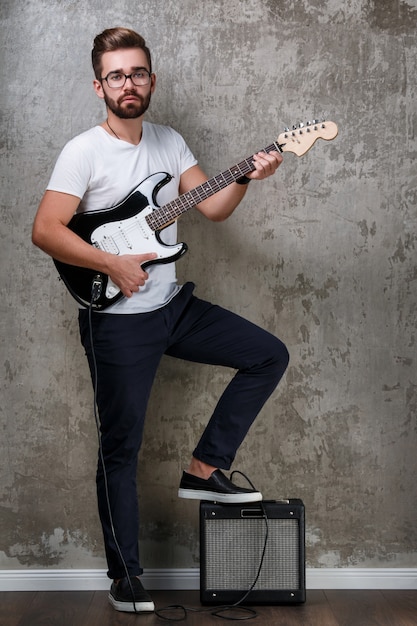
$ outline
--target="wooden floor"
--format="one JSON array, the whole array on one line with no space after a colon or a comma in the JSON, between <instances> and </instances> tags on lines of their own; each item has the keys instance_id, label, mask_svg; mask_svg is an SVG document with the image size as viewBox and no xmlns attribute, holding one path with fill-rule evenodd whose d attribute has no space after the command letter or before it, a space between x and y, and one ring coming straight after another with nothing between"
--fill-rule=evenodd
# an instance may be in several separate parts
<instances>
[{"instance_id":1,"label":"wooden floor","mask_svg":"<svg viewBox=\"0 0 417 626\"><path fill-rule=\"evenodd\" d=\"M329 590L325 591L311 590L307 592L307 603L296 606L270 606L254 607L258 616L249 622L257 626L417 626L417 590ZM228 623L210 613L212 609L206 612L188 611L185 620L178 622L173 621L181 616L180 611L163 613L170 620L166 622L154 614L143 614L139 615L116 612L107 602L107 592L100 591L72 592L60 592L0 592L0 626L120 626L131 625L150 626L179 623L188 626L203 626ZM200 605L198 591L156 591L151 593L157 610L172 604L180 604L198 609L208 609ZM237 612L228 613L227 617L240 617L244 615Z\"/></svg>"}]
</instances>

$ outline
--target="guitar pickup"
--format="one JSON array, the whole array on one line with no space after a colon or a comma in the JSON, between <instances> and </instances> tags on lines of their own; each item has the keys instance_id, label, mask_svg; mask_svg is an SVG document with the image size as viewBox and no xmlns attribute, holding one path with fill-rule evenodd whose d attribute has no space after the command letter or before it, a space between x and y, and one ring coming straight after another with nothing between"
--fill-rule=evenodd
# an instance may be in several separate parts
<instances>
[{"instance_id":1,"label":"guitar pickup","mask_svg":"<svg viewBox=\"0 0 417 626\"><path fill-rule=\"evenodd\" d=\"M117 255L121 252L120 251L113 238L113 237L104 236L100 241L96 240L92 241L92 245L97 248L109 253Z\"/></svg>"}]
</instances>

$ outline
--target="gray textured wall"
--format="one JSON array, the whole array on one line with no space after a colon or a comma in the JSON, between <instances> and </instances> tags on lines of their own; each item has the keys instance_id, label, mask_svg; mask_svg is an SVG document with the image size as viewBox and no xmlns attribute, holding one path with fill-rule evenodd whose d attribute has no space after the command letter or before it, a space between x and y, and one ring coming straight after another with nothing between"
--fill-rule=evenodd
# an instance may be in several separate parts
<instances>
[{"instance_id":1,"label":"gray textured wall","mask_svg":"<svg viewBox=\"0 0 417 626\"><path fill-rule=\"evenodd\" d=\"M235 467L246 471L268 498L302 497L307 512L307 560L310 567L417 567L416 480L416 279L416 57L417 0L250 0L145 0L141 2L98 0L1 0L1 266L1 377L0 567L104 567L94 485L96 441L89 374L78 339L75 304L60 283L50 260L30 244L32 219L59 150L69 138L103 119L103 104L94 96L89 58L93 36L108 26L127 25L144 34L153 51L159 83L148 119L172 125L182 133L208 173L212 175L271 142L286 125L316 116L337 121L340 136L332 143L319 142L303 159L288 154L274 179L252 184L241 207L226 224L210 224L194 212L181 219L181 235L191 250L179 263L179 277L196 281L198 295L216 300L280 335L290 348L291 363L285 380L264 409L239 454ZM141 462L142 549L145 567L198 567L198 504L176 499L179 476L217 398L229 378L229 371L164 360L152 394Z\"/></svg>"}]
</instances>

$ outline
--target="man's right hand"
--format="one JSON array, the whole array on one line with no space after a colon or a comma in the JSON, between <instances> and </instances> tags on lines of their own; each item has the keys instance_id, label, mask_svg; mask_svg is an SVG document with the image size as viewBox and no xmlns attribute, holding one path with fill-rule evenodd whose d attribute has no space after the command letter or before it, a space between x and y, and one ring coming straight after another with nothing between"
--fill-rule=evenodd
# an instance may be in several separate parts
<instances>
[{"instance_id":1,"label":"man's right hand","mask_svg":"<svg viewBox=\"0 0 417 626\"><path fill-rule=\"evenodd\" d=\"M157 258L157 254L153 253L130 255L114 255L96 248L82 239L68 228L67 224L75 213L80 201L77 197L68 194L47 190L44 195L41 202L34 222L32 239L34 243L52 257L64 263L80 267L93 268L108 275L126 297L130 297L142 287L148 278L148 273L141 267L142 263Z\"/></svg>"},{"instance_id":2,"label":"man's right hand","mask_svg":"<svg viewBox=\"0 0 417 626\"><path fill-rule=\"evenodd\" d=\"M156 259L157 253L146 253L148 254L134 255L127 254L118 256L114 254L109 262L110 270L108 274L111 279L120 289L124 296L129 298L143 286L148 278L148 273L142 267L142 263Z\"/></svg>"}]
</instances>

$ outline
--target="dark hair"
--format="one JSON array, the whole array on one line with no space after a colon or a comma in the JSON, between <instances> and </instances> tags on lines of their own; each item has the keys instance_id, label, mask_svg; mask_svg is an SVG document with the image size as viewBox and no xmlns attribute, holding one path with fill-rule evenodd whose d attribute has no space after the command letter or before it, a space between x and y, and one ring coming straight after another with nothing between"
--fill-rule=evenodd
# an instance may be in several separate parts
<instances>
[{"instance_id":1,"label":"dark hair","mask_svg":"<svg viewBox=\"0 0 417 626\"><path fill-rule=\"evenodd\" d=\"M92 64L96 79L101 79L101 73L102 69L101 60L104 53L125 48L137 48L143 50L147 58L149 65L149 71L152 72L151 54L143 37L131 29L116 27L118 28L107 29L95 37L92 52Z\"/></svg>"}]
</instances>

